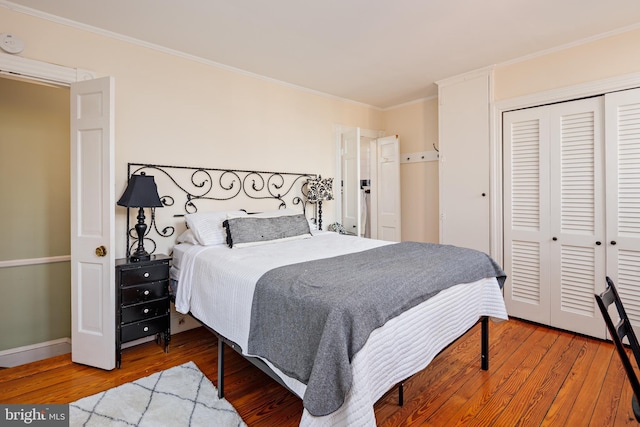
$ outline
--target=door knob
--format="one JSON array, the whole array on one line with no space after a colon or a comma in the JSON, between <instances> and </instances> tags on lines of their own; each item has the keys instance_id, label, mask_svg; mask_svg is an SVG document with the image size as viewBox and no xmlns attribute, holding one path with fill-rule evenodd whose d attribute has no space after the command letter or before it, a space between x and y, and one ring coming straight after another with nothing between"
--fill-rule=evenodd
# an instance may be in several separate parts
<instances>
[{"instance_id":1,"label":"door knob","mask_svg":"<svg viewBox=\"0 0 640 427\"><path fill-rule=\"evenodd\" d=\"M600 241L596 241L595 244L599 246L601 245L601 242Z\"/></svg>"},{"instance_id":2,"label":"door knob","mask_svg":"<svg viewBox=\"0 0 640 427\"><path fill-rule=\"evenodd\" d=\"M557 237L553 237L552 239L553 241L557 241L558 240Z\"/></svg>"},{"instance_id":3,"label":"door knob","mask_svg":"<svg viewBox=\"0 0 640 427\"><path fill-rule=\"evenodd\" d=\"M615 241L611 241L611 243L610 241L611 245L615 245L618 243Z\"/></svg>"},{"instance_id":4,"label":"door knob","mask_svg":"<svg viewBox=\"0 0 640 427\"><path fill-rule=\"evenodd\" d=\"M106 247L101 245L95 249L95 253L98 257L102 257L106 256L107 252L107 251Z\"/></svg>"}]
</instances>

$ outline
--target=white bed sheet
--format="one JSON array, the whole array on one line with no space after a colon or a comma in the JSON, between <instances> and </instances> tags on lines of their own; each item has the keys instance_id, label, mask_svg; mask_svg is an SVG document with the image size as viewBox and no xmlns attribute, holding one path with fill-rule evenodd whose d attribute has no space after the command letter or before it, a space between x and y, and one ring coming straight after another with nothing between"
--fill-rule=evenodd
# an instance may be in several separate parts
<instances>
[{"instance_id":1,"label":"white bed sheet","mask_svg":"<svg viewBox=\"0 0 640 427\"><path fill-rule=\"evenodd\" d=\"M304 411L300 426L375 426L373 405L389 388L423 368L444 348L477 322L480 316L489 316L499 319L507 319L506 307L497 281L494 277L471 284L461 284L448 289L391 320L373 332L365 345L357 354L352 363L354 378L352 388L346 398L345 403L339 410L325 417L315 417ZM174 264L172 274L179 282L176 298L176 310L183 313L189 312L222 335L240 345L246 356L254 286L260 276L270 269L283 265L369 249L391 243L327 232L315 232L314 238L231 250L223 245L207 247L179 244L174 249ZM303 397L306 386L298 381L285 375L267 361L267 363L299 397Z\"/></svg>"},{"instance_id":2,"label":"white bed sheet","mask_svg":"<svg viewBox=\"0 0 640 427\"><path fill-rule=\"evenodd\" d=\"M241 346L243 350L247 349L252 302L255 285L260 277L268 271L279 266L344 254L378 247L390 243L382 241L344 236L329 232L317 232L313 238L231 249L224 245L209 246L177 245L174 250L174 259L180 272L178 279L179 284L175 302L176 310L182 313L192 312L195 316L224 336ZM175 254L182 246L189 246L176 259Z\"/></svg>"}]
</instances>

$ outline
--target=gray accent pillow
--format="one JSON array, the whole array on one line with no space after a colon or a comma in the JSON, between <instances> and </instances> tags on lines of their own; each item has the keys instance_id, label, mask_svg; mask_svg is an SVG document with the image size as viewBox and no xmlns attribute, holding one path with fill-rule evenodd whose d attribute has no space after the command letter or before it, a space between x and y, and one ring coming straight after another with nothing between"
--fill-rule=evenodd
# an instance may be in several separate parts
<instances>
[{"instance_id":1,"label":"gray accent pillow","mask_svg":"<svg viewBox=\"0 0 640 427\"><path fill-rule=\"evenodd\" d=\"M228 219L223 223L227 231L227 242L230 248L235 248L255 245L279 241L306 238L312 237L307 219L303 213L298 215L289 215L267 218L261 218L248 216Z\"/></svg>"}]
</instances>

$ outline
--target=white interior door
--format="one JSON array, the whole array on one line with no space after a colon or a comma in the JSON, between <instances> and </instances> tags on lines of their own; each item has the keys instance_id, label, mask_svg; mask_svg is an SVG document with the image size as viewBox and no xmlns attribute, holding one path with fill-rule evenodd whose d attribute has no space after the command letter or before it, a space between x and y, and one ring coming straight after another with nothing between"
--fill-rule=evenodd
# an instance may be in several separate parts
<instances>
[{"instance_id":1,"label":"white interior door","mask_svg":"<svg viewBox=\"0 0 640 427\"><path fill-rule=\"evenodd\" d=\"M504 162L504 267L507 277L504 288L505 304L510 315L545 324L550 323L549 223L549 155L548 138L541 137L548 134L548 119L535 109L525 109L506 113L503 122Z\"/></svg>"},{"instance_id":2,"label":"white interior door","mask_svg":"<svg viewBox=\"0 0 640 427\"><path fill-rule=\"evenodd\" d=\"M490 147L489 136L490 76L486 73L456 83L439 86L439 138L440 152L439 175L440 243L475 249L489 254L491 249L490 232Z\"/></svg>"},{"instance_id":3,"label":"white interior door","mask_svg":"<svg viewBox=\"0 0 640 427\"><path fill-rule=\"evenodd\" d=\"M342 180L341 185L342 207L342 223L346 230L360 236L361 221L360 214L361 210L360 203L361 203L359 190L360 164L360 129L356 128L342 134L341 153L341 176Z\"/></svg>"},{"instance_id":4,"label":"white interior door","mask_svg":"<svg viewBox=\"0 0 640 427\"><path fill-rule=\"evenodd\" d=\"M598 282L604 279L605 271L605 232L602 98L582 100L509 112L504 115L504 220L505 256L504 264L508 279L505 285L505 300L509 315L597 337L604 338L604 328L593 296Z\"/></svg>"},{"instance_id":5,"label":"white interior door","mask_svg":"<svg viewBox=\"0 0 640 427\"><path fill-rule=\"evenodd\" d=\"M393 135L377 139L377 176L375 180L375 188L377 208L372 204L372 210L377 209L377 239L397 242L401 242L401 204L400 167L399 139L397 135Z\"/></svg>"},{"instance_id":6,"label":"white interior door","mask_svg":"<svg viewBox=\"0 0 640 427\"><path fill-rule=\"evenodd\" d=\"M115 365L115 316L114 225L115 209L114 186L114 80L110 76L71 84L71 264L72 298L72 361L105 369L113 369Z\"/></svg>"},{"instance_id":7,"label":"white interior door","mask_svg":"<svg viewBox=\"0 0 640 427\"><path fill-rule=\"evenodd\" d=\"M378 153L377 138L368 141L370 154L369 159L368 169L370 172L369 181L368 205L367 210L368 222L367 226L369 233L369 238L378 239L378 214L377 205L378 207L377 190L378 186L377 181L377 155ZM366 236L366 230L364 230L365 234Z\"/></svg>"},{"instance_id":8,"label":"white interior door","mask_svg":"<svg viewBox=\"0 0 640 427\"><path fill-rule=\"evenodd\" d=\"M550 237L550 296L551 326L557 327L604 339L605 329L594 296L597 287L605 278L605 223L603 101L602 96L543 107L549 111L550 123Z\"/></svg>"},{"instance_id":9,"label":"white interior door","mask_svg":"<svg viewBox=\"0 0 640 427\"><path fill-rule=\"evenodd\" d=\"M607 171L606 180L607 202L607 235L605 244L607 249L607 273L615 283L628 315L637 332L640 325L640 89L633 89L605 95L606 133L606 162ZM606 286L601 280L597 285L598 292L602 292ZM613 318L617 318L617 314L612 313Z\"/></svg>"}]
</instances>

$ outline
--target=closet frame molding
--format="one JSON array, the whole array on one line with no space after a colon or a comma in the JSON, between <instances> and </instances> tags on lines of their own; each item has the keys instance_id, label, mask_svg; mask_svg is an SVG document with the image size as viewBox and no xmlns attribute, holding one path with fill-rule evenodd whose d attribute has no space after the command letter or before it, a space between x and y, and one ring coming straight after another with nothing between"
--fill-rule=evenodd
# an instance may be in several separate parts
<instances>
[{"instance_id":1,"label":"closet frame molding","mask_svg":"<svg viewBox=\"0 0 640 427\"><path fill-rule=\"evenodd\" d=\"M503 148L502 121L503 113L508 111L545 105L553 103L569 101L581 98L603 95L607 93L636 88L640 87L640 73L634 73L550 90L494 102L490 109L492 111L490 129L491 176L495 178L490 181L493 186L491 190L493 196L491 210L491 229L493 234L491 238L491 255L500 264L504 264L504 256L503 187L504 183L502 154Z\"/></svg>"}]
</instances>

